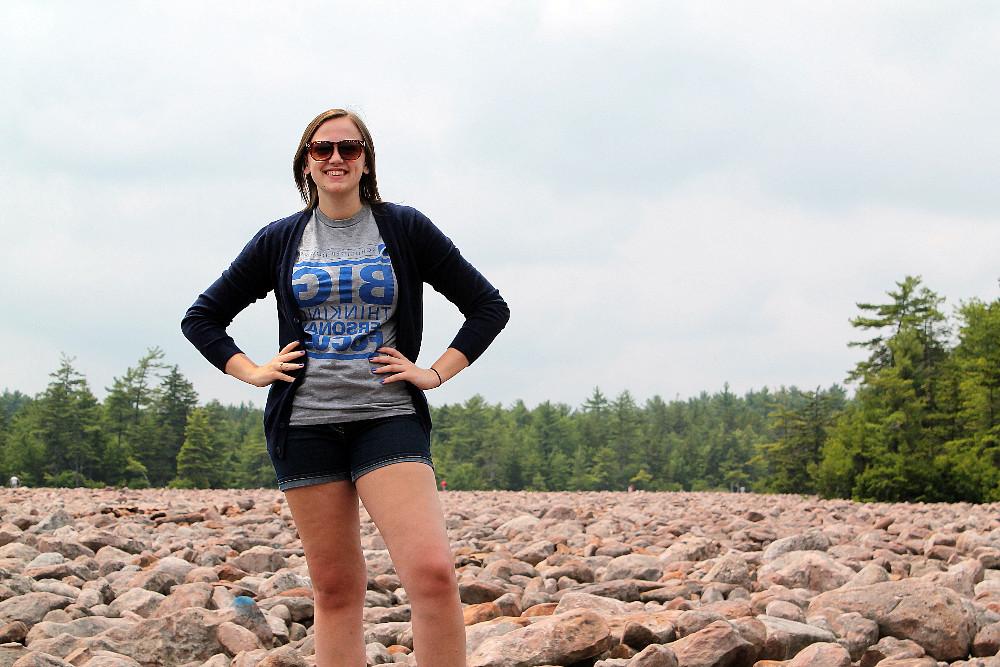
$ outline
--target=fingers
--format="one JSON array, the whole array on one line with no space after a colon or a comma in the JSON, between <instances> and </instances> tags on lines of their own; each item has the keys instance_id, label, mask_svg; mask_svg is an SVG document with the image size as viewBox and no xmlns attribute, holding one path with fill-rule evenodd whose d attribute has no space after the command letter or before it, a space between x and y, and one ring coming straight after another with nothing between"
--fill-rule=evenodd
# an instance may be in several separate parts
<instances>
[{"instance_id":1,"label":"fingers","mask_svg":"<svg viewBox=\"0 0 1000 667\"><path fill-rule=\"evenodd\" d=\"M298 340L294 340L283 347L279 353L279 355L286 354L290 352L297 346L300 344Z\"/></svg>"}]
</instances>

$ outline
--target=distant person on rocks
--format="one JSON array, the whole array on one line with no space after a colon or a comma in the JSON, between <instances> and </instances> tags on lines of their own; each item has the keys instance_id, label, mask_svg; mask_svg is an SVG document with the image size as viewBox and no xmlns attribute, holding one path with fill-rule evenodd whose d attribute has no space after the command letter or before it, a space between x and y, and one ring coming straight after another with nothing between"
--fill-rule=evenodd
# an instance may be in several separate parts
<instances>
[{"instance_id":1,"label":"distant person on rocks","mask_svg":"<svg viewBox=\"0 0 1000 667\"><path fill-rule=\"evenodd\" d=\"M361 547L358 503L359 497L381 533L412 606L412 630L419 663L439 667L465 664L465 638L461 603L429 448L430 416L424 391L440 387L478 358L506 324L510 311L498 292L427 217L413 208L382 201L377 187L374 142L363 121L355 113L336 108L317 115L306 127L293 158L293 177L306 208L259 230L225 271L193 304L181 322L184 334L211 363L228 374L259 387L270 386L263 417L268 452L302 541L315 595L315 647L318 667L365 664L362 617L368 575ZM279 353L261 365L251 360L225 331L238 312L273 290L277 301ZM449 347L427 368L414 364L421 346L423 282L429 284L457 306L466 318Z\"/></svg>"},{"instance_id":2,"label":"distant person on rocks","mask_svg":"<svg viewBox=\"0 0 1000 667\"><path fill-rule=\"evenodd\" d=\"M20 485L20 481L18 477L16 476L11 476L9 479L9 487L12 488L18 488Z\"/></svg>"}]
</instances>

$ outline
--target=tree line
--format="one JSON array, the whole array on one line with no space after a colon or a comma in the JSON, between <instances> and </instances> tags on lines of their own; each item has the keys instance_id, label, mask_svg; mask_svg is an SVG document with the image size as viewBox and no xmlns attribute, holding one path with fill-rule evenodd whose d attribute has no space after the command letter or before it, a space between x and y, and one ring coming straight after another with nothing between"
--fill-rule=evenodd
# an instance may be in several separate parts
<instances>
[{"instance_id":1,"label":"tree line","mask_svg":"<svg viewBox=\"0 0 1000 667\"><path fill-rule=\"evenodd\" d=\"M721 391L666 401L658 395L639 403L627 390L611 398L596 388L580 407L546 401L531 409L519 400L508 407L475 396L460 404L433 407L432 447L437 475L452 489L575 490L739 490L815 494L869 501L998 501L1000 493L1000 298L988 303L975 299L962 302L950 317L943 311L944 300L912 275L897 283L883 304L858 303L859 314L851 322L863 339L852 343L867 354L846 377L856 388L852 397L839 384L807 390L788 388L753 390L737 396L726 384ZM33 398L7 388L0 396L0 475L17 475L27 484L58 486L116 485L212 488L274 486L274 476L265 449L260 409L251 405L225 406L215 400L200 406L192 384L154 347L108 387L104 401L98 401L70 358L63 357L47 388Z\"/></svg>"}]
</instances>

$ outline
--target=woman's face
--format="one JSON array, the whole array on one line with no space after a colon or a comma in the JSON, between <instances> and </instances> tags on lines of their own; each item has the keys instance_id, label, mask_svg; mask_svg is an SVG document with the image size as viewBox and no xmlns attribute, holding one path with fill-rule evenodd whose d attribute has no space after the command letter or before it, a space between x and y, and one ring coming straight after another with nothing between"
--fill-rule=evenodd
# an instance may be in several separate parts
<instances>
[{"instance_id":1,"label":"woman's face","mask_svg":"<svg viewBox=\"0 0 1000 667\"><path fill-rule=\"evenodd\" d=\"M311 176L317 187L321 200L325 196L340 200L352 194L359 197L359 185L362 175L368 171L364 154L356 160L344 160L338 149L328 160L318 161L307 155L306 160L307 174ZM339 141L347 139L362 140L362 135L349 117L344 116L328 120L321 124L309 141Z\"/></svg>"}]
</instances>

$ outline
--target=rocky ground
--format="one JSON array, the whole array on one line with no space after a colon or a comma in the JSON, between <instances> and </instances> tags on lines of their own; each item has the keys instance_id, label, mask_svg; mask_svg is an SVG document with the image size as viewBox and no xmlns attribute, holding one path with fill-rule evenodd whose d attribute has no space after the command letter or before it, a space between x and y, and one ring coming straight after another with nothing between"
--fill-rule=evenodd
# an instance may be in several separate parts
<instances>
[{"instance_id":1,"label":"rocky ground","mask_svg":"<svg viewBox=\"0 0 1000 667\"><path fill-rule=\"evenodd\" d=\"M1000 666L1000 505L867 505L794 496L693 493L448 493L442 494L465 609L470 667L554 665L705 667L777 666L942 667ZM230 491L0 489L0 665L118 667L141 665L280 666L313 665L312 594L304 558L282 495L274 490ZM363 542L370 572L364 619L369 664L416 663L409 624L410 608L380 537L362 509Z\"/></svg>"}]
</instances>

